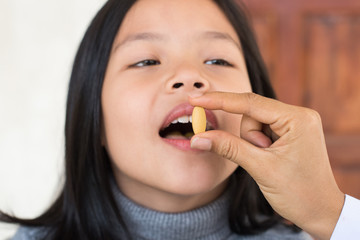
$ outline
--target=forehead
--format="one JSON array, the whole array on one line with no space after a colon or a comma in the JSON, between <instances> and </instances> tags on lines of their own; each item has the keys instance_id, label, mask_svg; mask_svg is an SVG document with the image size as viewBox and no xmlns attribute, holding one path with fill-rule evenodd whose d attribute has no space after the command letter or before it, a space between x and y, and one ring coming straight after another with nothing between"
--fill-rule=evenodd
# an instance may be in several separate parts
<instances>
[{"instance_id":1,"label":"forehead","mask_svg":"<svg viewBox=\"0 0 360 240\"><path fill-rule=\"evenodd\" d=\"M133 6L126 15L124 20L117 35L116 42L123 41L126 37L142 32L154 32L175 37L184 37L199 33L200 32L222 32L227 34L232 37L235 41L239 43L239 40L235 30L222 11L213 1L209 0L138 0Z\"/></svg>"}]
</instances>

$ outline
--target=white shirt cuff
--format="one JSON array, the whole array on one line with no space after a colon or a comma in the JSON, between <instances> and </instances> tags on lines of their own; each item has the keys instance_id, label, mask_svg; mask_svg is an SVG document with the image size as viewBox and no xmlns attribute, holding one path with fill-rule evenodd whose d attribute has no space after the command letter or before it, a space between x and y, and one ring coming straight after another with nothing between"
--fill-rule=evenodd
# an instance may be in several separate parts
<instances>
[{"instance_id":1,"label":"white shirt cuff","mask_svg":"<svg viewBox=\"0 0 360 240\"><path fill-rule=\"evenodd\" d=\"M343 208L339 218L332 235L330 240L351 240L360 239L360 200L354 198L348 195L345 195L345 200Z\"/></svg>"}]
</instances>

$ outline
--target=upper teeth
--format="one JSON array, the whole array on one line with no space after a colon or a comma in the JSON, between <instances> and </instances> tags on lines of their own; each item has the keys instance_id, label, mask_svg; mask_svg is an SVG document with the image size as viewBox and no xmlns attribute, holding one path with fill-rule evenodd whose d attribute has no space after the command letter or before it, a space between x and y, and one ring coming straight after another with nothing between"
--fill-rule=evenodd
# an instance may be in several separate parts
<instances>
[{"instance_id":1,"label":"upper teeth","mask_svg":"<svg viewBox=\"0 0 360 240\"><path fill-rule=\"evenodd\" d=\"M171 122L173 124L175 124L179 122L180 123L190 123L188 122L192 123L192 116L184 116L180 117L176 119Z\"/></svg>"},{"instance_id":2,"label":"upper teeth","mask_svg":"<svg viewBox=\"0 0 360 240\"><path fill-rule=\"evenodd\" d=\"M182 123L190 123L188 122L192 123L192 116L182 116L172 121L171 124ZM212 128L212 127L211 123L207 121L206 124L207 122L207 129Z\"/></svg>"}]
</instances>

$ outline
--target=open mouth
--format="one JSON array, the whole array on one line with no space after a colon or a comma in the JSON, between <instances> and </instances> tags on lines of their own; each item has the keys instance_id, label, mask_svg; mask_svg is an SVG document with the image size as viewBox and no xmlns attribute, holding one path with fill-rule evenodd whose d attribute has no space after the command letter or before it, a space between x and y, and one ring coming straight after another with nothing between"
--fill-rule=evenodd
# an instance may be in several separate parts
<instances>
[{"instance_id":1,"label":"open mouth","mask_svg":"<svg viewBox=\"0 0 360 240\"><path fill-rule=\"evenodd\" d=\"M188 103L184 103L175 107L168 115L165 119L159 131L159 136L169 143L176 145L189 145L191 138L194 134L192 127L192 117L191 117L194 107ZM215 116L211 110L205 110L206 115L207 119L207 125L206 130L212 130L217 129L217 121Z\"/></svg>"},{"instance_id":2,"label":"open mouth","mask_svg":"<svg viewBox=\"0 0 360 240\"><path fill-rule=\"evenodd\" d=\"M159 135L163 138L174 139L191 139L191 138L194 134L192 127L192 116L184 115L173 120L167 127L163 128L159 131ZM211 123L207 121L206 131L211 130L215 129L214 128Z\"/></svg>"}]
</instances>

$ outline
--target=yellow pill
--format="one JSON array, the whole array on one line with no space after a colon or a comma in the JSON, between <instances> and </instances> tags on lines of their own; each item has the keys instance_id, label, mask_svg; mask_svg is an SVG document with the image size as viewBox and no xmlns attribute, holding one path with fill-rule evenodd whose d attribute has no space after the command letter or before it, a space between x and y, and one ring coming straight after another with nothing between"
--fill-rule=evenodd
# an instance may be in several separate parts
<instances>
[{"instance_id":1,"label":"yellow pill","mask_svg":"<svg viewBox=\"0 0 360 240\"><path fill-rule=\"evenodd\" d=\"M192 114L192 127L195 134L205 132L206 128L206 116L204 108L200 107L194 107Z\"/></svg>"}]
</instances>

